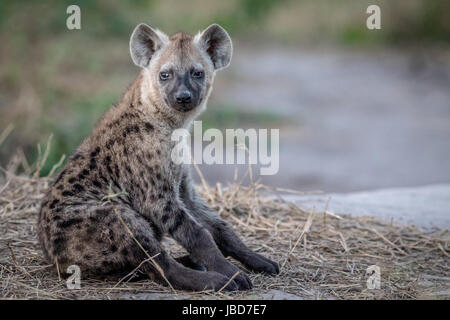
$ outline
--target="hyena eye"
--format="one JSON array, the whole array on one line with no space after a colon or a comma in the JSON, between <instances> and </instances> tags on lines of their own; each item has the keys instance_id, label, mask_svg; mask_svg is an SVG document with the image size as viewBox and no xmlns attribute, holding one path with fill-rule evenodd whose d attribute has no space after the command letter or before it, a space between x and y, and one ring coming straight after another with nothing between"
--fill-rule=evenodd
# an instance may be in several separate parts
<instances>
[{"instance_id":1,"label":"hyena eye","mask_svg":"<svg viewBox=\"0 0 450 320\"><path fill-rule=\"evenodd\" d=\"M159 76L160 80L164 81L169 79L171 75L170 74L169 72L160 72Z\"/></svg>"},{"instance_id":2,"label":"hyena eye","mask_svg":"<svg viewBox=\"0 0 450 320\"><path fill-rule=\"evenodd\" d=\"M191 73L192 77L195 78L199 79L203 77L204 75L203 71L199 71L193 70Z\"/></svg>"}]
</instances>

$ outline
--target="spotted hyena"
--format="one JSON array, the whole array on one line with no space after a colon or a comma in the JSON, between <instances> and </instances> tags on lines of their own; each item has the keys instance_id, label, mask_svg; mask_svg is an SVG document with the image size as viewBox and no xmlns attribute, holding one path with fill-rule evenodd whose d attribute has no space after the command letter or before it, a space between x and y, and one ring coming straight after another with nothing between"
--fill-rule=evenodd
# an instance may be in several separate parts
<instances>
[{"instance_id":1,"label":"spotted hyena","mask_svg":"<svg viewBox=\"0 0 450 320\"><path fill-rule=\"evenodd\" d=\"M151 278L162 283L169 282L175 288L188 290L221 289L233 275L238 274L227 286L227 290L248 289L253 286L248 276L224 257L230 256L241 262L248 270L275 274L279 272L278 264L248 249L234 232L202 199L195 191L188 166L175 164L171 159L171 152L175 142L171 141L171 134L175 129L189 127L194 118L205 109L216 71L229 65L232 53L232 42L226 31L218 25L212 25L195 36L180 32L169 36L142 23L135 28L130 40L130 51L133 62L143 69L118 103L102 117L89 137L83 141L57 178L44 198L39 216L38 226L40 242L48 259L64 270L69 265L74 264L80 266L82 274L103 275L127 274L144 260L149 259L140 269ZM169 235L188 251L189 255L178 259L172 258L160 245L163 235Z\"/></svg>"}]
</instances>

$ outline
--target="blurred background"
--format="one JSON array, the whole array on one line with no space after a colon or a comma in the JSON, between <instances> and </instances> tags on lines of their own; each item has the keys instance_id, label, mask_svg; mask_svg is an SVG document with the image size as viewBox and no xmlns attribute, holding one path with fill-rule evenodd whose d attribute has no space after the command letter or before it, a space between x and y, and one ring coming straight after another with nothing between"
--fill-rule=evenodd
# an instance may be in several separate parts
<instances>
[{"instance_id":1,"label":"blurred background","mask_svg":"<svg viewBox=\"0 0 450 320\"><path fill-rule=\"evenodd\" d=\"M63 154L70 155L105 111L120 98L139 71L130 59L128 45L129 37L135 25L142 21L169 34L182 30L193 34L213 23L219 23L228 30L234 41L234 54L231 66L218 74L207 112L202 116L203 128L280 128L280 169L278 175L261 177L264 184L302 190L318 190L338 192L389 187L416 186L450 181L450 0L377 1L373 0L277 0L109 1L22 1L0 0L0 135L0 167L7 168L13 159L19 159L23 170L37 158L37 143L43 145L52 133L53 138L48 161L41 174L46 174ZM232 181L234 166L204 166L200 167L210 183ZM75 3L81 7L81 30L67 30L66 25L66 7ZM381 7L381 30L367 30L366 25L366 9L372 3Z\"/></svg>"}]
</instances>

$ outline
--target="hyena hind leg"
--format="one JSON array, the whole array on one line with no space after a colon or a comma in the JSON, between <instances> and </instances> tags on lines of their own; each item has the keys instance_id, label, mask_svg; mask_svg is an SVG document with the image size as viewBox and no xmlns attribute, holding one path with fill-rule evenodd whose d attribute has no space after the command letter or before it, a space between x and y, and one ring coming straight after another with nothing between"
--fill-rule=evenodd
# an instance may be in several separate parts
<instances>
[{"instance_id":1,"label":"hyena hind leg","mask_svg":"<svg viewBox=\"0 0 450 320\"><path fill-rule=\"evenodd\" d=\"M83 273L109 276L117 274L126 275L140 265L145 260L149 260L142 265L139 270L155 281L163 285L171 285L174 289L201 291L206 289L219 290L227 284L229 278L216 272L201 272L185 267L170 256L162 247L150 223L137 213L126 206L118 205L94 208L86 219L86 223L81 223L81 228L75 228L72 239L67 241L67 249L65 253L69 261L79 265ZM225 290L238 290L237 283L230 282ZM155 263L160 267L155 267Z\"/></svg>"}]
</instances>

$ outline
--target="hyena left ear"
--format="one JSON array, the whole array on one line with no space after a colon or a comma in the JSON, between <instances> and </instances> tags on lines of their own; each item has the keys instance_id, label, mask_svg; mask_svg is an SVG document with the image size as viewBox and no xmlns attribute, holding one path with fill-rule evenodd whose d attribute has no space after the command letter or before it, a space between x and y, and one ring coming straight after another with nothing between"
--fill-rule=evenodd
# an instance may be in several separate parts
<instances>
[{"instance_id":1,"label":"hyena left ear","mask_svg":"<svg viewBox=\"0 0 450 320\"><path fill-rule=\"evenodd\" d=\"M164 43L168 41L167 35L160 31L156 29L156 30L145 24L141 22L134 30L131 36L130 41L130 51L133 62L137 65L143 68L147 67L154 53L162 47Z\"/></svg>"},{"instance_id":2,"label":"hyena left ear","mask_svg":"<svg viewBox=\"0 0 450 320\"><path fill-rule=\"evenodd\" d=\"M217 70L224 68L228 66L231 60L233 48L232 47L232 42L230 37L224 28L216 24L212 24L202 32L195 37L195 41L201 50L204 50L210 58L214 66L214 69Z\"/></svg>"}]
</instances>

